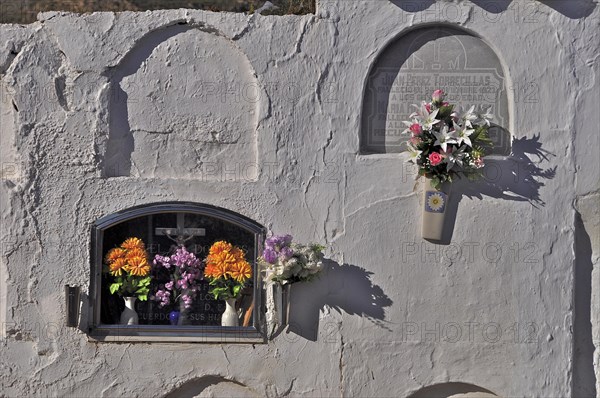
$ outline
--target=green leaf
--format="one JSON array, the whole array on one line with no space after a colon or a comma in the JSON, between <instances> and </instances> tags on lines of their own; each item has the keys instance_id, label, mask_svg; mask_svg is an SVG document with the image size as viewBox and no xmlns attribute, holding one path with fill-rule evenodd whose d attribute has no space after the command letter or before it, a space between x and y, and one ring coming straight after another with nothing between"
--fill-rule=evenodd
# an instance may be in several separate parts
<instances>
[{"instance_id":1,"label":"green leaf","mask_svg":"<svg viewBox=\"0 0 600 398\"><path fill-rule=\"evenodd\" d=\"M149 292L149 288L147 287L142 287L138 289L135 292L135 293L140 294L147 294Z\"/></svg>"},{"instance_id":2,"label":"green leaf","mask_svg":"<svg viewBox=\"0 0 600 398\"><path fill-rule=\"evenodd\" d=\"M441 120L448 118L451 114L453 110L454 106L453 105L449 105L447 106L443 106L439 108L439 111L437 116L436 119Z\"/></svg>"},{"instance_id":3,"label":"green leaf","mask_svg":"<svg viewBox=\"0 0 600 398\"><path fill-rule=\"evenodd\" d=\"M240 292L242 288L242 286L241 285L237 285L233 287L233 294L236 298Z\"/></svg>"},{"instance_id":4,"label":"green leaf","mask_svg":"<svg viewBox=\"0 0 600 398\"><path fill-rule=\"evenodd\" d=\"M214 297L215 299L219 299L226 295L229 291L230 290L226 287L216 287L212 289L211 288L210 292Z\"/></svg>"},{"instance_id":5,"label":"green leaf","mask_svg":"<svg viewBox=\"0 0 600 398\"><path fill-rule=\"evenodd\" d=\"M119 289L121 286L122 285L118 283L114 283L110 285L109 290L111 294L115 294Z\"/></svg>"},{"instance_id":6,"label":"green leaf","mask_svg":"<svg viewBox=\"0 0 600 398\"><path fill-rule=\"evenodd\" d=\"M147 301L147 294L140 294L139 296L138 294L138 299L141 301Z\"/></svg>"}]
</instances>

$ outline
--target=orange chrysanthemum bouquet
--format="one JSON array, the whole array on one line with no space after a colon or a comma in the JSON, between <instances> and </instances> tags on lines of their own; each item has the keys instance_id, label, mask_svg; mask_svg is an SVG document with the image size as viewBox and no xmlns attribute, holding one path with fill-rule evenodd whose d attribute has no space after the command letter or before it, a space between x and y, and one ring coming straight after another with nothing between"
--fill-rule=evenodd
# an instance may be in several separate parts
<instances>
[{"instance_id":1,"label":"orange chrysanthemum bouquet","mask_svg":"<svg viewBox=\"0 0 600 398\"><path fill-rule=\"evenodd\" d=\"M109 286L110 293L125 297L136 297L142 301L146 301L148 296L151 279L150 272L150 265L144 243L141 239L133 237L125 240L119 247L111 249L107 254L105 258L105 273L113 277L113 281Z\"/></svg>"},{"instance_id":2,"label":"orange chrysanthemum bouquet","mask_svg":"<svg viewBox=\"0 0 600 398\"><path fill-rule=\"evenodd\" d=\"M206 266L204 272L205 277L209 282L210 288L209 292L218 300L236 299L240 297L242 289L247 285L252 276L252 268L245 258L245 254L243 250L225 241L218 241L213 244L206 259Z\"/></svg>"}]
</instances>

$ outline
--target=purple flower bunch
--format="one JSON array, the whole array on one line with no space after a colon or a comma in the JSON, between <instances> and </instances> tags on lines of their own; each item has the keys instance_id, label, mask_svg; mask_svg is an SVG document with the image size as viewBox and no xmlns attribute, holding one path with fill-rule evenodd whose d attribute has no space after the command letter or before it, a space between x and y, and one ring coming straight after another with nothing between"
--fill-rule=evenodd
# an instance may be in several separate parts
<instances>
[{"instance_id":1,"label":"purple flower bunch","mask_svg":"<svg viewBox=\"0 0 600 398\"><path fill-rule=\"evenodd\" d=\"M194 253L188 251L183 245L176 249L175 253L170 256L155 255L153 262L154 268L159 272L167 270L169 282L160 285L154 296L155 300L160 302L160 307L164 307L181 301L186 309L190 308L199 288L199 282L203 280L202 265L202 261L196 257Z\"/></svg>"},{"instance_id":2,"label":"purple flower bunch","mask_svg":"<svg viewBox=\"0 0 600 398\"><path fill-rule=\"evenodd\" d=\"M271 264L275 264L279 260L285 261L289 259L293 256L294 252L291 246L292 241L293 237L288 234L284 235L275 235L270 237L265 240L265 247L263 253L263 258L267 263Z\"/></svg>"},{"instance_id":3,"label":"purple flower bunch","mask_svg":"<svg viewBox=\"0 0 600 398\"><path fill-rule=\"evenodd\" d=\"M314 279L323 269L323 252L324 246L312 243L307 245L304 244L292 243L292 235L275 235L265 239L265 246L261 257L258 258L259 263L266 273L267 280L284 284L307 281Z\"/></svg>"}]
</instances>

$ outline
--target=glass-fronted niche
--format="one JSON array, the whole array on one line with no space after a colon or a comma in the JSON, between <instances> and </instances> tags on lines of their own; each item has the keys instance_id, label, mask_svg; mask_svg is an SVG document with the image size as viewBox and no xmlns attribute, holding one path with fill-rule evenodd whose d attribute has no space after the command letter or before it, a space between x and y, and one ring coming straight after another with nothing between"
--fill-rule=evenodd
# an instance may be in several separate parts
<instances>
[{"instance_id":1,"label":"glass-fronted niche","mask_svg":"<svg viewBox=\"0 0 600 398\"><path fill-rule=\"evenodd\" d=\"M205 342L264 342L262 286L256 261L264 236L264 228L249 218L227 210L207 205L175 202L141 206L104 217L96 222L92 230L92 253L90 298L92 317L89 333L93 341L174 341ZM237 314L237 326L222 326L222 316L226 309L226 300L214 298L210 291L212 286L205 275L206 259L213 243L224 241L239 249L238 258L246 263L246 279L233 308ZM137 297L132 303L128 296Z\"/></svg>"}]
</instances>

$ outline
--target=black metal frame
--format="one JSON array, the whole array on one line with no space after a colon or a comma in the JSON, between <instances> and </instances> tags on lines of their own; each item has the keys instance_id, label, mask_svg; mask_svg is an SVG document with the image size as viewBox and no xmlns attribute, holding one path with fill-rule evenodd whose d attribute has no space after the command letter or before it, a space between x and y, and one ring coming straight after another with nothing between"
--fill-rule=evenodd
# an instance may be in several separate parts
<instances>
[{"instance_id":1,"label":"black metal frame","mask_svg":"<svg viewBox=\"0 0 600 398\"><path fill-rule=\"evenodd\" d=\"M217 343L221 342L240 343L266 343L262 279L258 267L256 259L252 259L254 284L253 292L255 304L252 316L252 327L187 326L153 325L108 325L100 323L100 298L103 255L102 250L104 231L116 225L140 217L162 213L189 213L214 217L231 223L253 234L255 254L261 252L266 230L263 226L244 216L229 210L210 205L187 202L166 202L138 206L103 217L95 222L91 231L91 272L89 297L91 318L88 329L90 340L106 342L156 342L160 341L169 342L190 342Z\"/></svg>"}]
</instances>

